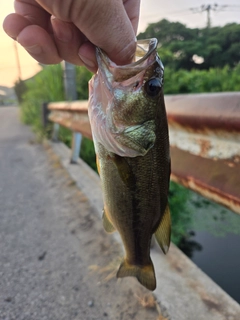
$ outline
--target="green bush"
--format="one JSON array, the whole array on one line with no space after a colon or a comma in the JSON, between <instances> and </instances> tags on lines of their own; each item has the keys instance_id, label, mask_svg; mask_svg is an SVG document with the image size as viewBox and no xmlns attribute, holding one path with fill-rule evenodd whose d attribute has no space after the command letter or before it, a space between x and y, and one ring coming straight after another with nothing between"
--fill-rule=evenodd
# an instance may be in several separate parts
<instances>
[{"instance_id":1,"label":"green bush","mask_svg":"<svg viewBox=\"0 0 240 320\"><path fill-rule=\"evenodd\" d=\"M41 136L46 136L46 129L42 125L42 113L41 106L44 102L65 101L64 93L63 74L62 66L59 64L43 67L45 68L32 78L24 82L17 82L14 90L19 91L20 87L25 89L21 91L21 118L24 123L32 126L34 131ZM86 68L81 67L77 67L76 71L77 89L78 99L87 99L88 95L88 82L92 75ZM68 139L67 131L61 130L61 138L64 140ZM64 132L66 136L64 139Z\"/></svg>"},{"instance_id":2,"label":"green bush","mask_svg":"<svg viewBox=\"0 0 240 320\"><path fill-rule=\"evenodd\" d=\"M23 99L23 96L27 89L26 84L26 82L20 79L19 79L15 82L14 89L15 93L17 97L18 102L21 103L22 103Z\"/></svg>"},{"instance_id":3,"label":"green bush","mask_svg":"<svg viewBox=\"0 0 240 320\"><path fill-rule=\"evenodd\" d=\"M42 124L42 112L41 105L45 102L61 101L64 100L64 90L63 85L62 70L61 65L55 65L46 67L35 76L27 81L26 82L26 92L22 95L21 112L21 118L24 123L32 126L34 131L41 136L45 136L46 132Z\"/></svg>"},{"instance_id":4,"label":"green bush","mask_svg":"<svg viewBox=\"0 0 240 320\"><path fill-rule=\"evenodd\" d=\"M92 140L85 138L83 138L82 143L81 149L80 156L91 168L97 172L96 160L96 156L93 142Z\"/></svg>"},{"instance_id":5,"label":"green bush","mask_svg":"<svg viewBox=\"0 0 240 320\"><path fill-rule=\"evenodd\" d=\"M77 91L77 95L79 100L87 100L88 98L88 82L91 78L92 77L92 73L87 69L84 67L76 67L76 75Z\"/></svg>"},{"instance_id":6,"label":"green bush","mask_svg":"<svg viewBox=\"0 0 240 320\"><path fill-rule=\"evenodd\" d=\"M65 144L70 148L71 148L72 138L72 131L69 129L62 126L60 126L59 131L59 137L58 135L59 140L63 142Z\"/></svg>"},{"instance_id":7,"label":"green bush","mask_svg":"<svg viewBox=\"0 0 240 320\"><path fill-rule=\"evenodd\" d=\"M178 22L171 22L165 19L158 22L149 24L146 30L138 35L138 39L142 39L157 38L159 42L159 49L160 55L164 64L176 70L181 69L190 70L194 69L203 70L203 69L208 70L211 68L222 68L229 64L231 68L234 67L240 62L240 45L239 41L240 35L240 24L232 23L220 27L202 28L189 28ZM194 55L202 57L202 63L198 63L193 59ZM166 51L171 52L171 59L164 60L166 56ZM169 54L167 56L168 59Z\"/></svg>"},{"instance_id":8,"label":"green bush","mask_svg":"<svg viewBox=\"0 0 240 320\"><path fill-rule=\"evenodd\" d=\"M238 91L240 90L240 63L236 67L232 68L226 65L223 69L217 68L213 68L209 70L194 70L188 71L183 69L177 70L165 67L164 84L164 90L165 94L180 94L210 92Z\"/></svg>"},{"instance_id":9,"label":"green bush","mask_svg":"<svg viewBox=\"0 0 240 320\"><path fill-rule=\"evenodd\" d=\"M85 137L82 138L81 147L80 156L91 168L97 172L96 159L95 151L94 148L93 141ZM59 135L59 139L64 143L70 148L71 148L72 138L72 131L64 127L60 126Z\"/></svg>"},{"instance_id":10,"label":"green bush","mask_svg":"<svg viewBox=\"0 0 240 320\"><path fill-rule=\"evenodd\" d=\"M170 183L169 198L169 205L171 214L172 226L172 230L171 241L177 245L178 245L182 238L189 231L191 224L191 216L192 216L187 204L188 198L189 200L190 191L184 187L171 181Z\"/></svg>"}]
</instances>

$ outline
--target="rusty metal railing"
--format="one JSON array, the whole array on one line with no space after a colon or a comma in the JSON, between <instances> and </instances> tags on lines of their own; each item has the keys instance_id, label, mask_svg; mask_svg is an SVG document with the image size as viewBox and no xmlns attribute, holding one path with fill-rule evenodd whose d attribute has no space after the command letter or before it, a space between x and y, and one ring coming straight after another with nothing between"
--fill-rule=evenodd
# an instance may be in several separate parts
<instances>
[{"instance_id":1,"label":"rusty metal railing","mask_svg":"<svg viewBox=\"0 0 240 320\"><path fill-rule=\"evenodd\" d=\"M169 131L171 148L172 170L171 179L225 206L240 214L240 92L232 92L230 93L222 93L179 95L167 96L165 97L169 126ZM62 125L70 129L76 133L80 133L84 136L91 138L91 130L87 113L87 101L76 101L72 102L48 103L48 108L50 111L49 119L55 123ZM76 148L76 142L72 149Z\"/></svg>"}]
</instances>

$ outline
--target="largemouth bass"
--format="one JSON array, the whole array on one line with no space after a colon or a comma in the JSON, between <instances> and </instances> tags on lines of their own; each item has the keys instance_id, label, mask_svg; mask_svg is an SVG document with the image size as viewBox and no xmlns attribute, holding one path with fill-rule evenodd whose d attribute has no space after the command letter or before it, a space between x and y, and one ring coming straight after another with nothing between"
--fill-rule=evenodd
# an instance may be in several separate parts
<instances>
[{"instance_id":1,"label":"largemouth bass","mask_svg":"<svg viewBox=\"0 0 240 320\"><path fill-rule=\"evenodd\" d=\"M104 228L108 232L119 231L125 250L125 258L118 270L117 277L122 277L135 276L141 284L150 290L154 290L156 286L154 267L150 257L150 246L153 233L165 254L168 250L170 243L170 214L168 206L168 195L170 171L170 163L168 129L163 92L163 75L164 69L161 61L157 53L157 39L138 40L134 62L124 66L118 66L109 59L104 52L97 48L97 59L99 68L97 74L89 81L89 116L97 159L97 165L101 180L104 200L103 221Z\"/></svg>"}]
</instances>

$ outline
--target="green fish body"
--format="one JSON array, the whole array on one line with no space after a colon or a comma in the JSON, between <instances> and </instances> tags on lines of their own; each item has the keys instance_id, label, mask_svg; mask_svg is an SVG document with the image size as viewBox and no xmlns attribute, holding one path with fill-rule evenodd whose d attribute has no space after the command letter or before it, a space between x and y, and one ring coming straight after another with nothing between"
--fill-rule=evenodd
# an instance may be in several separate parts
<instances>
[{"instance_id":1,"label":"green fish body","mask_svg":"<svg viewBox=\"0 0 240 320\"><path fill-rule=\"evenodd\" d=\"M156 38L148 40L138 41L135 62L125 66L116 66L100 49L96 49L99 68L98 72L90 82L89 116L97 158L97 163L102 185L104 202L103 223L104 227L107 232L119 231L125 250L125 258L117 273L117 277L135 276L141 284L150 290L154 290L156 286L155 272L150 256L150 246L153 233L165 254L169 250L171 226L168 204L168 195L170 171L170 162L168 128L163 92L163 66L156 50L157 44Z\"/></svg>"}]
</instances>

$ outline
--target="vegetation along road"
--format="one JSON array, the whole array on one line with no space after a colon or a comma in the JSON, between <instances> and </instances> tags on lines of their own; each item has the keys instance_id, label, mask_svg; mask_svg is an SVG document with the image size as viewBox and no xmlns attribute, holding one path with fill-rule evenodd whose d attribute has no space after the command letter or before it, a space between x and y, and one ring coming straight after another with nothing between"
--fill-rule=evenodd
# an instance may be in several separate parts
<instances>
[{"instance_id":1,"label":"vegetation along road","mask_svg":"<svg viewBox=\"0 0 240 320\"><path fill-rule=\"evenodd\" d=\"M0 320L101 320L108 319L117 320L140 319L149 320L164 319L157 310L154 298L132 279L125 281L115 279L115 263L117 268L119 264L119 257L121 250L118 245L113 243L113 239L104 233L99 216L95 212L84 195L79 191L49 147L38 143L29 128L19 123L17 107L2 107L0 111L0 222Z\"/></svg>"}]
</instances>

